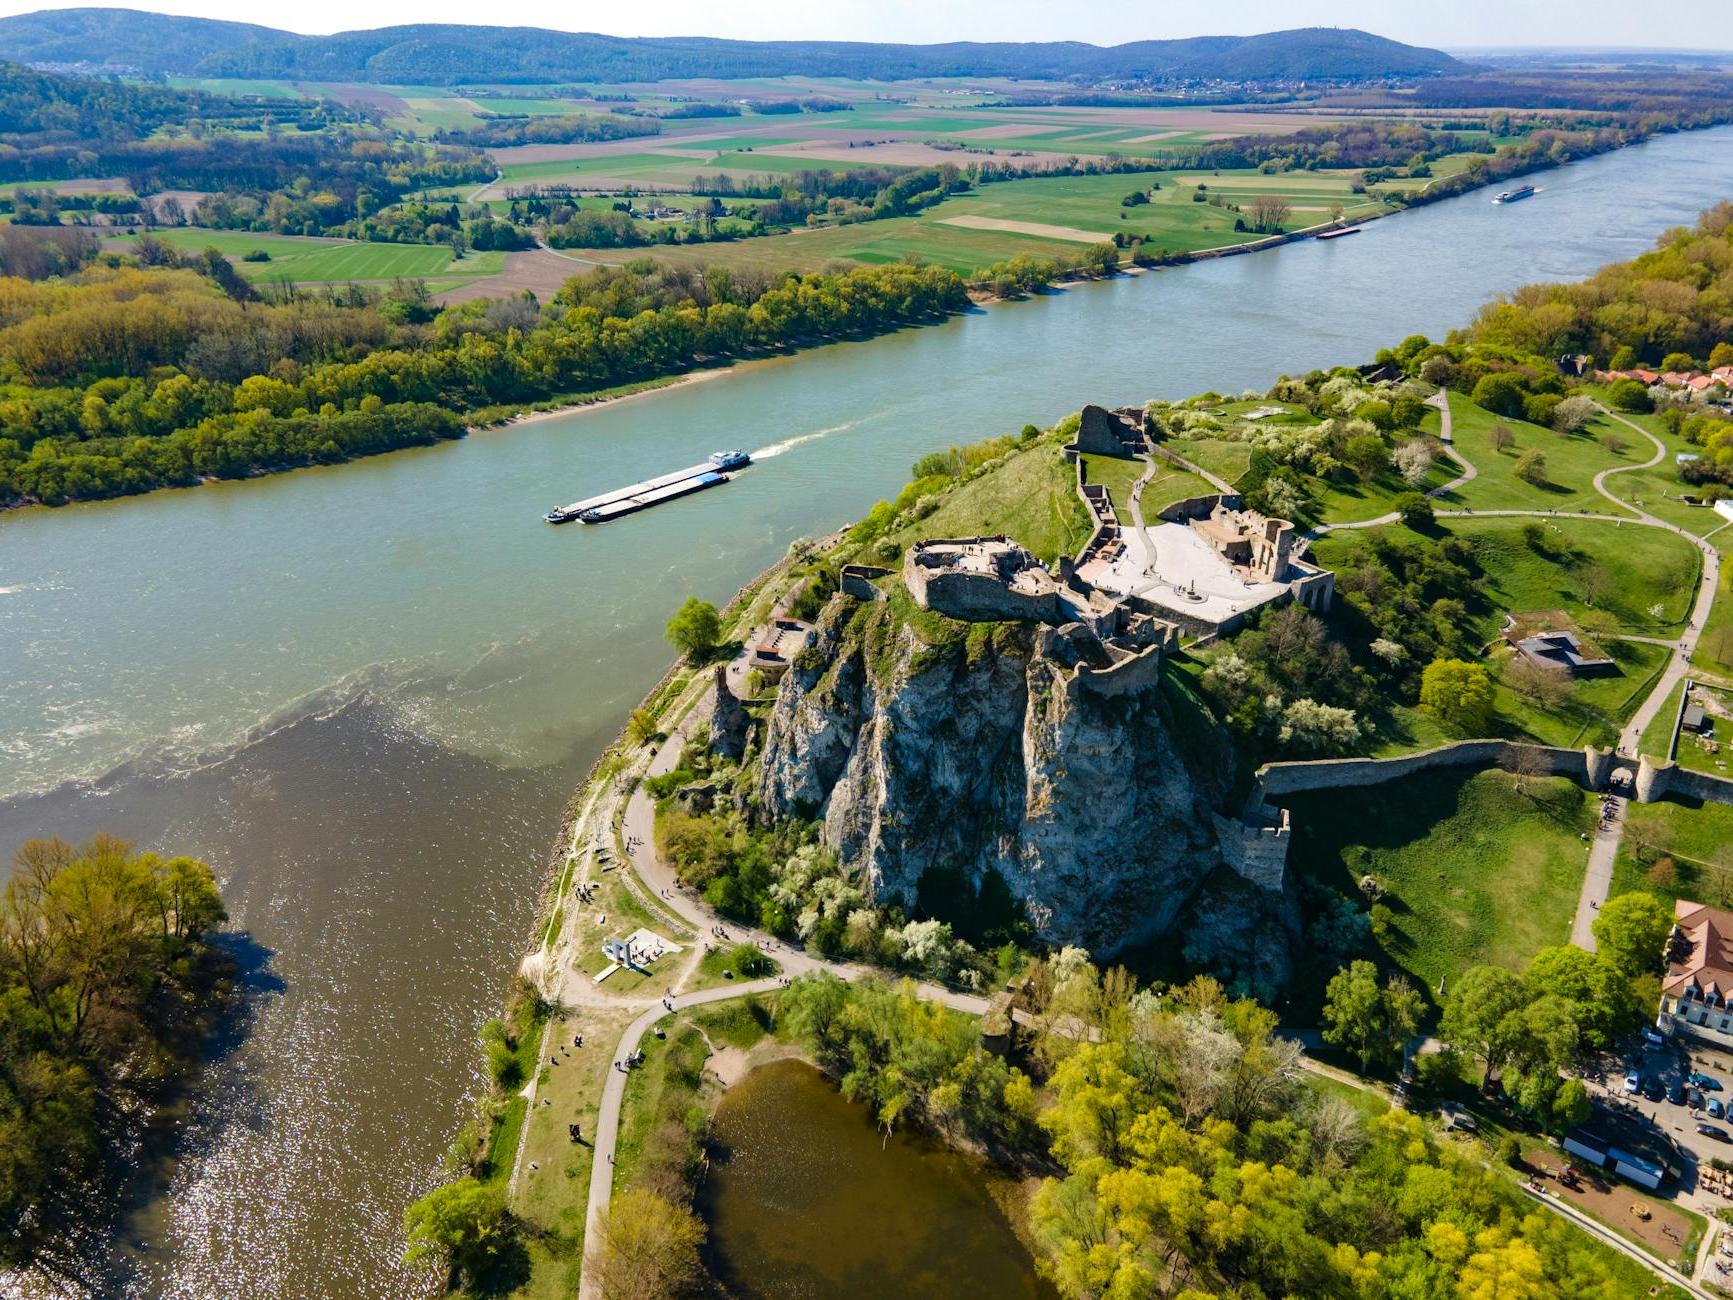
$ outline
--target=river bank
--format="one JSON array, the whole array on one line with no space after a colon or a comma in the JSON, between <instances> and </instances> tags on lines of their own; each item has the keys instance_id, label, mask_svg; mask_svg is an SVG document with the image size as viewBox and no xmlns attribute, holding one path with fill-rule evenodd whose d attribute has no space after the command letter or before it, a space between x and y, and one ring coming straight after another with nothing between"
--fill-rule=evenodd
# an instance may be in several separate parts
<instances>
[{"instance_id":1,"label":"river bank","mask_svg":"<svg viewBox=\"0 0 1733 1300\"><path fill-rule=\"evenodd\" d=\"M1441 336L1494 294L1538 278L1573 279L1638 252L1733 188L1733 132L1674 135L1556 171L1540 195L1506 212L1473 196L1431 205L1345 241L1299 241L1278 257L1213 259L1153 276L1121 276L910 331L752 362L733 383L681 385L512 430L320 470L0 517L0 839L107 829L212 861L237 924L259 943L267 978L248 1039L220 1062L181 1159L119 1239L83 1245L101 1295L293 1294L386 1300L423 1294L426 1278L399 1265L401 1207L429 1188L480 1084L475 1028L498 1009L536 913L551 832L577 786L672 660L662 625L687 594L722 603L804 538L822 536L898 490L921 454L1058 417L1092 400L1113 406L1216 389L1267 388L1280 373L1359 360L1412 331ZM598 529L548 529L540 520L551 499L597 492L738 444L757 460L726 488Z\"/></svg>"}]
</instances>

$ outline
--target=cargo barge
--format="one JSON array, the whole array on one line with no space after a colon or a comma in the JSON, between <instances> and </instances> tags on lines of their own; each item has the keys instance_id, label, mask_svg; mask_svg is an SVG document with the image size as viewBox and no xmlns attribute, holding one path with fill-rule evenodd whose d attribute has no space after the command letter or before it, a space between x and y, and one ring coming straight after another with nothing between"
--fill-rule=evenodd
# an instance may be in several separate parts
<instances>
[{"instance_id":1,"label":"cargo barge","mask_svg":"<svg viewBox=\"0 0 1733 1300\"><path fill-rule=\"evenodd\" d=\"M1501 192L1493 201L1497 204L1505 204L1515 202L1533 195L1536 191L1535 185L1525 184L1514 189Z\"/></svg>"},{"instance_id":2,"label":"cargo barge","mask_svg":"<svg viewBox=\"0 0 1733 1300\"><path fill-rule=\"evenodd\" d=\"M1356 225L1329 230L1320 233L1315 237L1320 240L1331 240L1359 233L1360 227Z\"/></svg>"},{"instance_id":3,"label":"cargo barge","mask_svg":"<svg viewBox=\"0 0 1733 1300\"><path fill-rule=\"evenodd\" d=\"M576 520L588 523L604 522L727 482L729 472L751 464L751 455L740 450L714 452L706 462L556 508L543 516L547 523L560 524Z\"/></svg>"}]
</instances>

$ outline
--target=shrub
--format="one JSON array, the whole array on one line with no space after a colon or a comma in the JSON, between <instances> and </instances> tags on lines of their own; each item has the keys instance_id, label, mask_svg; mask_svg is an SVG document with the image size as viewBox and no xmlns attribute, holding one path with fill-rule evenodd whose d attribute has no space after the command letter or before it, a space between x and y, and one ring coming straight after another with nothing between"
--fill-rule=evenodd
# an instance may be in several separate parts
<instances>
[{"instance_id":1,"label":"shrub","mask_svg":"<svg viewBox=\"0 0 1733 1300\"><path fill-rule=\"evenodd\" d=\"M1485 375L1479 379L1472 390L1471 399L1478 405L1497 414L1513 418L1523 418L1528 395L1521 378L1512 372L1505 371Z\"/></svg>"},{"instance_id":2,"label":"shrub","mask_svg":"<svg viewBox=\"0 0 1733 1300\"><path fill-rule=\"evenodd\" d=\"M1654 403L1649 391L1640 381L1632 379L1624 379L1614 382L1609 391L1609 402L1617 410L1628 412L1647 412L1653 409Z\"/></svg>"},{"instance_id":3,"label":"shrub","mask_svg":"<svg viewBox=\"0 0 1733 1300\"><path fill-rule=\"evenodd\" d=\"M1412 528L1418 528L1433 522L1435 518L1435 510L1432 500L1423 493L1417 491L1404 493L1396 498L1394 505L1404 524Z\"/></svg>"},{"instance_id":4,"label":"shrub","mask_svg":"<svg viewBox=\"0 0 1733 1300\"><path fill-rule=\"evenodd\" d=\"M1546 458L1543 452L1531 449L1518 457L1514 467L1514 473L1519 478L1533 486L1542 487L1548 483Z\"/></svg>"}]
</instances>

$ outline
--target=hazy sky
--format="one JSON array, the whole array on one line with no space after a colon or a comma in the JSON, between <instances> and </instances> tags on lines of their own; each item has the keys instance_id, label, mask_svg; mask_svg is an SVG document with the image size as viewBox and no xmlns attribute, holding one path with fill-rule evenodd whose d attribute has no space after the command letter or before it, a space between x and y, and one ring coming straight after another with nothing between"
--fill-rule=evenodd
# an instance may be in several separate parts
<instances>
[{"instance_id":1,"label":"hazy sky","mask_svg":"<svg viewBox=\"0 0 1733 1300\"><path fill-rule=\"evenodd\" d=\"M761 39L811 38L921 42L960 40L1083 40L1100 44L1204 34L1249 33L1306 25L1358 27L1412 43L1439 46L1531 44L1655 45L1672 43L1654 25L1655 10L1623 0L1314 0L951 0L663 0L629 5L581 6L550 0L519 0L511 6L479 7L465 0L304 0L290 6L267 6L240 0L164 0L130 7L241 21L317 33L418 22L490 22L634 35L706 35ZM1668 22L1669 32L1714 32L1716 12L1725 17L1724 0L1691 0L1666 12L1676 19L1695 9L1699 22ZM59 6L35 0L0 0L0 16ZM1714 41L1720 48L1733 44L1733 35Z\"/></svg>"}]
</instances>

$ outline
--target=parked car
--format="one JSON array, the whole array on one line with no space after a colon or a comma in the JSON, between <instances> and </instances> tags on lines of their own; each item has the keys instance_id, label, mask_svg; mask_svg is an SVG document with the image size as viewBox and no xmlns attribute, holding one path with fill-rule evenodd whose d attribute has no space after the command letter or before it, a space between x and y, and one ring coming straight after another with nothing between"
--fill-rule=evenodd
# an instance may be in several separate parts
<instances>
[{"instance_id":1,"label":"parked car","mask_svg":"<svg viewBox=\"0 0 1733 1300\"><path fill-rule=\"evenodd\" d=\"M1666 1046L1666 1040L1662 1034L1652 1026L1644 1028L1643 1035L1644 1048L1649 1051L1660 1051Z\"/></svg>"},{"instance_id":2,"label":"parked car","mask_svg":"<svg viewBox=\"0 0 1733 1300\"><path fill-rule=\"evenodd\" d=\"M1674 1105L1684 1104L1686 1100L1686 1090L1682 1082L1675 1081L1669 1088L1667 1092L1667 1100Z\"/></svg>"},{"instance_id":3,"label":"parked car","mask_svg":"<svg viewBox=\"0 0 1733 1300\"><path fill-rule=\"evenodd\" d=\"M1688 1079L1690 1083L1708 1091L1721 1091L1723 1086L1719 1080L1712 1076L1699 1072L1693 1072Z\"/></svg>"},{"instance_id":4,"label":"parked car","mask_svg":"<svg viewBox=\"0 0 1733 1300\"><path fill-rule=\"evenodd\" d=\"M1640 1091L1641 1083L1641 1077L1635 1070L1627 1074L1624 1080L1623 1090L1626 1095L1635 1095Z\"/></svg>"},{"instance_id":5,"label":"parked car","mask_svg":"<svg viewBox=\"0 0 1733 1300\"><path fill-rule=\"evenodd\" d=\"M1696 1130L1699 1134L1723 1142L1729 1141L1729 1135L1725 1129L1717 1125L1706 1123L1697 1123Z\"/></svg>"},{"instance_id":6,"label":"parked car","mask_svg":"<svg viewBox=\"0 0 1733 1300\"><path fill-rule=\"evenodd\" d=\"M1664 1087L1658 1078L1649 1078L1644 1081L1643 1088L1643 1095L1653 1101L1660 1101L1664 1095Z\"/></svg>"},{"instance_id":7,"label":"parked car","mask_svg":"<svg viewBox=\"0 0 1733 1300\"><path fill-rule=\"evenodd\" d=\"M1719 1099L1711 1097L1707 1100L1705 1111L1708 1116L1715 1119L1725 1118L1725 1107Z\"/></svg>"}]
</instances>

